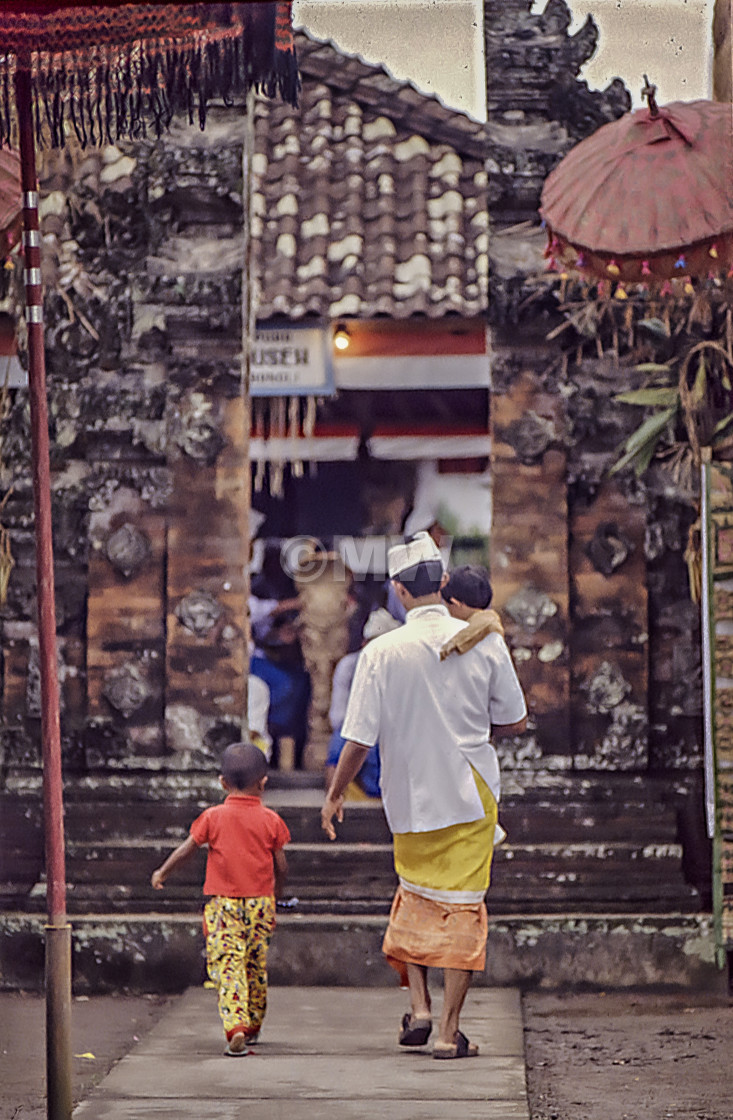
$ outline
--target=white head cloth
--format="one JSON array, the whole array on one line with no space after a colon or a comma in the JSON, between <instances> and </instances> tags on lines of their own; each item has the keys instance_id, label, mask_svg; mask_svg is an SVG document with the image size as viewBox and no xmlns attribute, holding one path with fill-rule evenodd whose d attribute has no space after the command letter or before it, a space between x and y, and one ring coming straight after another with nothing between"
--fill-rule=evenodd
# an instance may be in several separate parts
<instances>
[{"instance_id":1,"label":"white head cloth","mask_svg":"<svg viewBox=\"0 0 733 1120\"><path fill-rule=\"evenodd\" d=\"M440 551L432 538L427 531L421 531L415 535L414 539L406 544L396 545L389 549L387 557L389 578L394 578L417 565L418 563L428 561L439 561L444 568L443 561Z\"/></svg>"}]
</instances>

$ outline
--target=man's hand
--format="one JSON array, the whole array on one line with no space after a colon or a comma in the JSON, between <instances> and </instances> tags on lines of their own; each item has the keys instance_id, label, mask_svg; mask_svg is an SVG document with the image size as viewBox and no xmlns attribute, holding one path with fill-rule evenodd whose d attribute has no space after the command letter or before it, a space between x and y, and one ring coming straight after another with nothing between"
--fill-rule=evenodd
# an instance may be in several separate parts
<instances>
[{"instance_id":1,"label":"man's hand","mask_svg":"<svg viewBox=\"0 0 733 1120\"><path fill-rule=\"evenodd\" d=\"M327 795L321 811L321 825L322 829L327 835L330 840L336 840L336 831L333 822L334 816L339 824L343 821L343 810L344 796L333 798Z\"/></svg>"},{"instance_id":2,"label":"man's hand","mask_svg":"<svg viewBox=\"0 0 733 1120\"><path fill-rule=\"evenodd\" d=\"M163 889L165 880L161 874L161 869L156 869L151 876L151 885L154 889L159 890Z\"/></svg>"},{"instance_id":3,"label":"man's hand","mask_svg":"<svg viewBox=\"0 0 733 1120\"><path fill-rule=\"evenodd\" d=\"M336 833L333 822L335 816L337 823L343 822L343 814L344 794L350 782L355 778L369 753L370 747L347 740L342 750L329 788L321 812L321 826L330 840L336 840Z\"/></svg>"}]
</instances>

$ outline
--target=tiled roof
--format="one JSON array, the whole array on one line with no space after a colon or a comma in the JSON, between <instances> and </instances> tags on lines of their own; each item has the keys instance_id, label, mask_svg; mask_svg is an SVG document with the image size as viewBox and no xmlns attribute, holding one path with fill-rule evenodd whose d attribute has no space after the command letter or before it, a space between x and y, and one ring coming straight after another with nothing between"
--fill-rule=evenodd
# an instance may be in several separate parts
<instances>
[{"instance_id":1,"label":"tiled roof","mask_svg":"<svg viewBox=\"0 0 733 1120\"><path fill-rule=\"evenodd\" d=\"M475 316L487 308L488 228L485 125L390 75L387 70L300 32L296 41L303 88L299 110L258 99L255 116L252 274L259 280L258 318L319 316L327 319L458 315Z\"/></svg>"}]
</instances>

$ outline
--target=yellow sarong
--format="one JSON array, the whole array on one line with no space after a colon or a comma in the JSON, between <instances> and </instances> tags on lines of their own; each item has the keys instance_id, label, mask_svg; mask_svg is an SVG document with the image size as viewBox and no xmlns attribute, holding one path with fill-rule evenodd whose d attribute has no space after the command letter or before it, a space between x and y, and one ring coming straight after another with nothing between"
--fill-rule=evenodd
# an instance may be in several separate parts
<instances>
[{"instance_id":1,"label":"yellow sarong","mask_svg":"<svg viewBox=\"0 0 733 1120\"><path fill-rule=\"evenodd\" d=\"M484 901L450 901L444 896L459 892L486 892L489 886L495 829L498 813L495 799L481 776L473 769L473 774L485 813L479 820L427 832L394 834L394 857L396 870L403 882L415 886L416 892L401 884L395 896L382 948L390 963L406 982L405 963L411 963L434 967L468 970L484 970L487 930L487 915ZM425 897L417 892L420 888L443 895L440 899Z\"/></svg>"}]
</instances>

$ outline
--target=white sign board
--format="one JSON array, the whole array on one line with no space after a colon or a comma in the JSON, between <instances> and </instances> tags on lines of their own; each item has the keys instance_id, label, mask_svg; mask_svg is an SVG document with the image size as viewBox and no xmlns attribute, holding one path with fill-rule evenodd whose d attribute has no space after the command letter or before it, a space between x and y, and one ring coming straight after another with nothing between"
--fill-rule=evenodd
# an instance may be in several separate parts
<instances>
[{"instance_id":1,"label":"white sign board","mask_svg":"<svg viewBox=\"0 0 733 1120\"><path fill-rule=\"evenodd\" d=\"M334 391L328 332L321 327L302 327L289 325L257 327L251 353L251 371L250 390L252 397L305 395L312 396L332 395Z\"/></svg>"}]
</instances>

